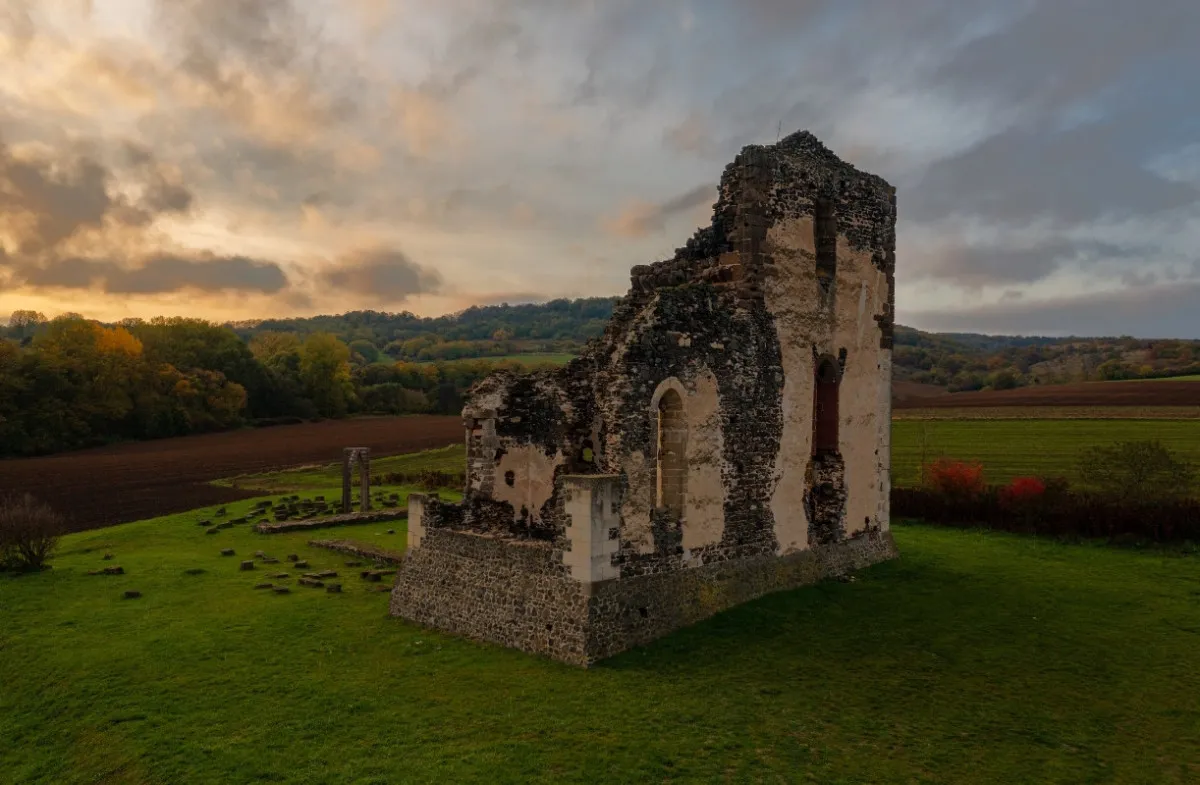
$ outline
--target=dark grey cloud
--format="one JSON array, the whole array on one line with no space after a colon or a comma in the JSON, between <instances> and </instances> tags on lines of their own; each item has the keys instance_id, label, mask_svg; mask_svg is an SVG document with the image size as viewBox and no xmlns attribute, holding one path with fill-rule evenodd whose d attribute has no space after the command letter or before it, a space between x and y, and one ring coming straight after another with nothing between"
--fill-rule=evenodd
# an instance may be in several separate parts
<instances>
[{"instance_id":1,"label":"dark grey cloud","mask_svg":"<svg viewBox=\"0 0 1200 785\"><path fill-rule=\"evenodd\" d=\"M1149 214L1200 202L1200 190L1189 184L1171 181L1152 172L1123 148L1134 130L1128 123L1102 122L1060 132L1044 125L1032 128L1015 127L996 135L965 152L933 164L919 184L912 189L905 205L906 216L918 220L930 220L949 215L975 214L995 222L1020 225L1043 219L1066 224L1075 224L1107 216L1119 217Z\"/></svg>"},{"instance_id":2,"label":"dark grey cloud","mask_svg":"<svg viewBox=\"0 0 1200 785\"><path fill-rule=\"evenodd\" d=\"M397 249L377 247L347 254L322 268L318 274L319 283L324 287L355 295L362 299L380 303L402 303L412 296L441 291L443 283L441 274L436 270L419 265Z\"/></svg>"},{"instance_id":3,"label":"dark grey cloud","mask_svg":"<svg viewBox=\"0 0 1200 785\"><path fill-rule=\"evenodd\" d=\"M949 246L934 254L923 254L914 260L911 269L914 276L929 277L970 287L1038 282L1064 267L1070 265L1085 267L1099 260L1124 260L1138 258L1144 250L1097 241L1073 241L1061 238L1052 238L1029 246L1015 245L982 247L963 244Z\"/></svg>"},{"instance_id":4,"label":"dark grey cloud","mask_svg":"<svg viewBox=\"0 0 1200 785\"><path fill-rule=\"evenodd\" d=\"M36 255L50 251L83 231L103 231L116 225L147 226L160 214L187 212L195 197L189 188L168 176L149 151L135 146L127 148L129 160L134 161L133 175L142 192L133 202L113 189L113 170L104 163L86 154L63 151L59 155L19 158L0 142L0 227L8 225L8 233L17 244L10 252L21 255Z\"/></svg>"},{"instance_id":5,"label":"dark grey cloud","mask_svg":"<svg viewBox=\"0 0 1200 785\"><path fill-rule=\"evenodd\" d=\"M1140 338L1181 338L1200 339L1200 321L1196 317L1196 303L1200 301L1200 281L1194 280L1177 284L1144 286L1111 293L1010 302L953 311L913 311L901 313L899 317L903 322L925 330L1003 334L1106 336L1129 335Z\"/></svg>"},{"instance_id":6,"label":"dark grey cloud","mask_svg":"<svg viewBox=\"0 0 1200 785\"><path fill-rule=\"evenodd\" d=\"M27 286L39 289L72 289L95 290L109 294L139 295L192 291L207 293L236 292L273 294L282 292L288 285L287 277L277 263L240 256L221 256L208 253L189 255L170 253L159 253L140 260L133 266L127 266L108 259L94 259L75 256L21 264L13 269L18 280Z\"/></svg>"},{"instance_id":7,"label":"dark grey cloud","mask_svg":"<svg viewBox=\"0 0 1200 785\"><path fill-rule=\"evenodd\" d=\"M1157 0L1151 5L1111 0L1057 0L1024 5L1028 10L1011 24L999 28L966 46L937 71L932 85L951 84L965 98L984 86L990 94L1016 107L1053 112L1084 97L1105 92L1115 86L1146 77L1148 67L1169 66L1177 54L1194 64L1197 57L1195 45L1200 23L1200 6L1191 0Z\"/></svg>"},{"instance_id":8,"label":"dark grey cloud","mask_svg":"<svg viewBox=\"0 0 1200 785\"><path fill-rule=\"evenodd\" d=\"M16 236L18 246L11 251L28 254L40 252L61 242L82 229L99 227L119 203L108 192L110 173L106 167L87 156L72 157L56 160L42 158L18 159L0 141L0 227L4 224L6 215L15 220L9 233Z\"/></svg>"}]
</instances>

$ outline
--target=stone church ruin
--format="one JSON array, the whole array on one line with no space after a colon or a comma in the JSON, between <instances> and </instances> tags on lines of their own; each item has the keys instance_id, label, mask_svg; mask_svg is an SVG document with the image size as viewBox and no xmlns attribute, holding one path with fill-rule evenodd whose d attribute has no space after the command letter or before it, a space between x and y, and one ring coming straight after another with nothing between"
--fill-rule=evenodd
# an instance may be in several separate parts
<instances>
[{"instance_id":1,"label":"stone church ruin","mask_svg":"<svg viewBox=\"0 0 1200 785\"><path fill-rule=\"evenodd\" d=\"M812 135L802 131L769 146L747 146L723 173L710 227L700 229L671 260L633 267L630 291L619 301L605 333L561 370L523 375L499 373L477 383L463 412L467 447L466 498L455 505L417 494L409 499L408 550L390 599L392 614L432 627L585 666L769 592L805 585L898 555L889 530L889 470L896 189L838 159Z\"/></svg>"}]
</instances>

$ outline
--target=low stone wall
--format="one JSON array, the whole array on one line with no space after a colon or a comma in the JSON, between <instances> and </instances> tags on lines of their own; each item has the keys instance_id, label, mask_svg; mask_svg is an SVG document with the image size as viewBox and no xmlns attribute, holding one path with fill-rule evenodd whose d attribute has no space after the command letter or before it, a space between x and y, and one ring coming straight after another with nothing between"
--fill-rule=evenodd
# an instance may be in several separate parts
<instances>
[{"instance_id":1,"label":"low stone wall","mask_svg":"<svg viewBox=\"0 0 1200 785\"><path fill-rule=\"evenodd\" d=\"M786 556L732 561L663 573L586 583L573 579L559 552L546 542L509 540L470 532L435 529L426 531L420 547L411 549L398 574L391 601L391 613L424 625L586 667L622 651L653 640L739 604L772 592L812 584L828 577L844 574L898 556L891 532L871 532L835 544Z\"/></svg>"},{"instance_id":2,"label":"low stone wall","mask_svg":"<svg viewBox=\"0 0 1200 785\"><path fill-rule=\"evenodd\" d=\"M338 552L366 560L382 563L398 565L404 560L404 554L347 540L309 540L308 545Z\"/></svg>"},{"instance_id":3,"label":"low stone wall","mask_svg":"<svg viewBox=\"0 0 1200 785\"><path fill-rule=\"evenodd\" d=\"M291 531L326 528L349 524L368 523L380 523L404 520L408 517L407 510L391 510L349 513L306 520L291 520L272 523L259 523L254 527L257 532L265 534L281 533Z\"/></svg>"},{"instance_id":4,"label":"low stone wall","mask_svg":"<svg viewBox=\"0 0 1200 785\"><path fill-rule=\"evenodd\" d=\"M392 615L473 639L487 641L575 664L586 664L585 630L588 611L584 584L572 579L550 542L506 539L479 533L428 528L419 547L410 549L397 575L390 606Z\"/></svg>"}]
</instances>

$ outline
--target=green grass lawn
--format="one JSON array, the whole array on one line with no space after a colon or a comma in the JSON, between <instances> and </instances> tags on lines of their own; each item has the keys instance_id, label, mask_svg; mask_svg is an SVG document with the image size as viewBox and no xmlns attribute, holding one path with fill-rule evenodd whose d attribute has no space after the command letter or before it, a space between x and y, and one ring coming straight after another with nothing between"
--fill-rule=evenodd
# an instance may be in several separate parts
<instances>
[{"instance_id":1,"label":"green grass lawn","mask_svg":"<svg viewBox=\"0 0 1200 785\"><path fill-rule=\"evenodd\" d=\"M68 536L51 572L0 579L0 782L607 783L677 782L1180 783L1200 779L1200 571L1194 557L914 526L896 527L901 560L871 568L852 583L830 583L766 597L585 671L523 654L442 635L387 616L387 593L373 593L357 576L345 578L343 595L295 586L287 596L251 589L267 570L239 572L238 562L260 548L278 557L299 552L316 569L342 567L344 557L304 546L305 534L256 535L243 526L206 536L190 513ZM360 540L400 545L405 534L370 525L342 529ZM126 576L86 576L85 570L120 563ZM121 599L126 588L142 591L140 600ZM220 557L221 547L235 547L237 557Z\"/></svg>"},{"instance_id":2,"label":"green grass lawn","mask_svg":"<svg viewBox=\"0 0 1200 785\"><path fill-rule=\"evenodd\" d=\"M213 484L274 493L294 491L310 491L314 489L333 489L340 499L342 476L342 463L333 463L323 465L298 468L267 473L244 475L217 481ZM370 463L372 477L392 473L402 473L413 474L425 471L460 473L464 471L466 456L465 445L459 444L437 449L382 458L373 458ZM402 486L378 485L381 489L389 492L397 490L413 490ZM356 486L358 474L354 474Z\"/></svg>"},{"instance_id":3,"label":"green grass lawn","mask_svg":"<svg viewBox=\"0 0 1200 785\"><path fill-rule=\"evenodd\" d=\"M1200 374L1192 374L1194 375L1148 379L1144 379L1140 381L1200 381Z\"/></svg>"},{"instance_id":4,"label":"green grass lawn","mask_svg":"<svg viewBox=\"0 0 1200 785\"><path fill-rule=\"evenodd\" d=\"M1003 482L1020 475L1074 476L1077 457L1083 449L1120 440L1159 439L1200 467L1200 419L1171 420L1063 419L999 420L977 419L951 420L919 420L899 419L893 421L892 440L893 485L911 485L917 482L921 451L921 435L924 430L928 461L943 456L956 459L982 461L988 481ZM341 464L243 476L219 483L277 493L322 489L340 495ZM465 465L465 446L458 444L435 450L371 460L372 475L396 472L415 473L424 470L461 473ZM384 490L408 493L412 488L384 486Z\"/></svg>"},{"instance_id":5,"label":"green grass lawn","mask_svg":"<svg viewBox=\"0 0 1200 785\"><path fill-rule=\"evenodd\" d=\"M1075 476L1075 466L1080 452L1089 447L1125 440L1157 439L1195 464L1200 465L1200 420L971 420L894 420L892 431L892 472L894 485L911 485L917 483L921 453L922 431L927 444L926 456L929 461L943 456L955 459L982 461L988 482L1002 482L1021 475Z\"/></svg>"},{"instance_id":6,"label":"green grass lawn","mask_svg":"<svg viewBox=\"0 0 1200 785\"><path fill-rule=\"evenodd\" d=\"M525 364L541 364L546 363L563 365L575 358L576 354L566 353L553 353L549 352L541 353L531 352L506 355L474 358L465 358L458 360L441 360L419 361L419 364L424 364L438 362L443 362L452 364L456 362L474 362L479 360L496 361L514 361Z\"/></svg>"}]
</instances>

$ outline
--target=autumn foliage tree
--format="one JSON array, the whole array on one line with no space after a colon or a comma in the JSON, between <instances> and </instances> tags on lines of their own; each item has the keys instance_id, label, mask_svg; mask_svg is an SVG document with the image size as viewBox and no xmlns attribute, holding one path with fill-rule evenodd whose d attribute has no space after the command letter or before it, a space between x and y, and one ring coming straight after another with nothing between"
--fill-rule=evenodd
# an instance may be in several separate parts
<instances>
[{"instance_id":1,"label":"autumn foliage tree","mask_svg":"<svg viewBox=\"0 0 1200 785\"><path fill-rule=\"evenodd\" d=\"M321 416L336 417L345 415L354 399L354 388L351 380L349 348L334 336L327 333L315 333L306 339L300 352L300 374L308 394Z\"/></svg>"}]
</instances>

